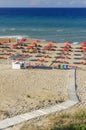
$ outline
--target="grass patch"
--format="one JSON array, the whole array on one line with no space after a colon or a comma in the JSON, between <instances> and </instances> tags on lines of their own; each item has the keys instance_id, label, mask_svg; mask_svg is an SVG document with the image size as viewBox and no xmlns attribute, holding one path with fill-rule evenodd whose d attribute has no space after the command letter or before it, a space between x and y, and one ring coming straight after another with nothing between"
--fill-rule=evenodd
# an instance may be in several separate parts
<instances>
[{"instance_id":1,"label":"grass patch","mask_svg":"<svg viewBox=\"0 0 86 130\"><path fill-rule=\"evenodd\" d=\"M80 110L78 111L73 114L69 114L63 113L59 114L59 116L54 119L54 124L52 128L50 129L53 130L86 130L86 111L84 110Z\"/></svg>"},{"instance_id":2,"label":"grass patch","mask_svg":"<svg viewBox=\"0 0 86 130\"><path fill-rule=\"evenodd\" d=\"M56 126L50 130L86 130L86 125L84 124L80 125L75 125L63 126Z\"/></svg>"},{"instance_id":3,"label":"grass patch","mask_svg":"<svg viewBox=\"0 0 86 130\"><path fill-rule=\"evenodd\" d=\"M76 112L74 116L76 119L86 119L86 113L83 109L83 111Z\"/></svg>"},{"instance_id":4,"label":"grass patch","mask_svg":"<svg viewBox=\"0 0 86 130\"><path fill-rule=\"evenodd\" d=\"M82 108L77 108L75 109L74 107L73 111L69 110L71 111L64 111L56 114L56 113L49 115L48 116L43 118L43 119L42 121L40 117L40 122L38 119L37 121L35 120L31 122L29 122L23 125L20 130L86 130L86 109L84 108L80 109ZM40 124L40 125L37 124L41 123Z\"/></svg>"}]
</instances>

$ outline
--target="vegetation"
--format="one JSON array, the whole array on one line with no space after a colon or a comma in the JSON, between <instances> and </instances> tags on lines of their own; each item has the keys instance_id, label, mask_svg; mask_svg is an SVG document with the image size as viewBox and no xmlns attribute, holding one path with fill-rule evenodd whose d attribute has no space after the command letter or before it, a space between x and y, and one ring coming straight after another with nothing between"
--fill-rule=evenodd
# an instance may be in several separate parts
<instances>
[{"instance_id":1,"label":"vegetation","mask_svg":"<svg viewBox=\"0 0 86 130\"><path fill-rule=\"evenodd\" d=\"M86 125L84 124L80 125L75 125L63 126L56 126L52 129L50 130L86 130Z\"/></svg>"},{"instance_id":2,"label":"vegetation","mask_svg":"<svg viewBox=\"0 0 86 130\"><path fill-rule=\"evenodd\" d=\"M84 108L76 108L75 110L75 108L71 111L72 110L68 111L63 112L65 111L58 113L60 114L56 113L52 114L47 116L47 117L42 118L42 119L40 118L36 120L35 119L30 122L25 123L21 128L20 130L86 130L86 109Z\"/></svg>"},{"instance_id":3,"label":"vegetation","mask_svg":"<svg viewBox=\"0 0 86 130\"><path fill-rule=\"evenodd\" d=\"M51 130L86 130L86 111L82 110L83 111L79 111L72 115L71 113L71 115L64 113L60 114L59 117L58 116L55 120L54 118L55 121L53 122L55 122L53 128L52 126Z\"/></svg>"}]
</instances>

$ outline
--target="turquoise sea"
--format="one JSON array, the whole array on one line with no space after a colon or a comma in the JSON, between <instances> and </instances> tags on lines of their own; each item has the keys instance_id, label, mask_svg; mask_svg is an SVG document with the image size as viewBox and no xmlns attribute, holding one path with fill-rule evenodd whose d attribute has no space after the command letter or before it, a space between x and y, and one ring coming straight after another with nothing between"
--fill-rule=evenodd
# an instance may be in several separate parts
<instances>
[{"instance_id":1,"label":"turquoise sea","mask_svg":"<svg viewBox=\"0 0 86 130\"><path fill-rule=\"evenodd\" d=\"M79 42L86 41L86 8L0 8L0 36L21 36L19 37L25 36L38 39L46 40L50 41L63 42L67 41L81 43Z\"/></svg>"}]
</instances>

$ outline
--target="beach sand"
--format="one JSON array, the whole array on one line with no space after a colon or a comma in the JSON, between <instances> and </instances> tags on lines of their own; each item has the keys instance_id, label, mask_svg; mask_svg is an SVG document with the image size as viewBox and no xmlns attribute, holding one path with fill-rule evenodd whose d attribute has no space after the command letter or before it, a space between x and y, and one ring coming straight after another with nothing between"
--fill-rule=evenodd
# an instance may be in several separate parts
<instances>
[{"instance_id":1,"label":"beach sand","mask_svg":"<svg viewBox=\"0 0 86 130\"><path fill-rule=\"evenodd\" d=\"M78 98L79 96L80 103L80 105L79 103L80 107L82 107L86 106L86 71L81 70L77 70L79 71L76 71L76 80L77 92Z\"/></svg>"},{"instance_id":2,"label":"beach sand","mask_svg":"<svg viewBox=\"0 0 86 130\"><path fill-rule=\"evenodd\" d=\"M0 59L0 120L4 119L8 117L12 117L19 114L32 111L41 108L45 108L52 105L65 101L68 99L67 89L68 79L69 72L67 70L57 69L29 69L22 69L18 70L12 69L10 55L8 55L4 54L4 56L8 58L6 59ZM63 58L62 61L66 60L70 63L68 64L75 67L77 66L76 75L76 91L79 98L80 102L77 107L85 107L86 105L86 65L79 64L82 60L83 55L79 48L81 46L79 45L72 45L72 51L69 52L69 59ZM55 43L54 50L52 51L46 51L46 53L44 53L42 49L42 53L40 53L34 52L36 53L29 53L30 55L27 59L32 66L33 64L33 66L37 64L37 62L44 65L45 66L50 66L55 67L59 65L56 61L62 59L60 58L56 58L61 55L63 44L59 43ZM15 48L13 54L20 54L22 53L22 49ZM2 48L1 46L0 51L1 56L4 52L11 50L8 48ZM42 46L43 49L44 47L44 46L49 42L39 42L38 45ZM34 61L38 59L38 57L41 61L43 58L46 62ZM30 45L29 40L28 40L23 44ZM23 49L26 50L26 46L23 46ZM50 56L46 58L47 54L48 55ZM76 64L73 62L77 62ZM6 45L9 46L9 45L10 44ZM40 55L40 57L37 56Z\"/></svg>"},{"instance_id":3,"label":"beach sand","mask_svg":"<svg viewBox=\"0 0 86 130\"><path fill-rule=\"evenodd\" d=\"M16 43L16 38L6 38L2 37L1 39L0 37L0 42L9 42L9 41L14 43L15 41Z\"/></svg>"},{"instance_id":4,"label":"beach sand","mask_svg":"<svg viewBox=\"0 0 86 130\"><path fill-rule=\"evenodd\" d=\"M41 108L49 106L57 103L62 102L68 99L67 92L67 86L68 72L59 70L44 70L40 69L24 70L15 70L11 69L11 66L7 65L0 65L0 102L0 110L6 111L8 112L10 117L13 116L30 111Z\"/></svg>"}]
</instances>

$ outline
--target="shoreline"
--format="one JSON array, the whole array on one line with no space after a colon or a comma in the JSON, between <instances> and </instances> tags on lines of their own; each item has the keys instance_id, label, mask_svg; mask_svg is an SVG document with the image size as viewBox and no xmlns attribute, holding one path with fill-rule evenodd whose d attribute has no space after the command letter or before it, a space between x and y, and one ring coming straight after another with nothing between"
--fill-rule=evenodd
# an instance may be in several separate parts
<instances>
[{"instance_id":1,"label":"shoreline","mask_svg":"<svg viewBox=\"0 0 86 130\"><path fill-rule=\"evenodd\" d=\"M0 36L0 42L7 41L9 41L10 38L12 42L17 42L15 41L20 40L24 38L32 41L35 40L40 40L42 42L47 42L48 44L49 40L48 41L45 39L33 38L26 35L14 35L10 36L12 35L8 36L7 35L5 36ZM80 45L81 42L77 41L73 41L72 43L71 41L71 44L76 45ZM55 43L59 44L57 43L64 44L64 42L56 42L55 40ZM65 42L66 42L66 41L65 40Z\"/></svg>"}]
</instances>

